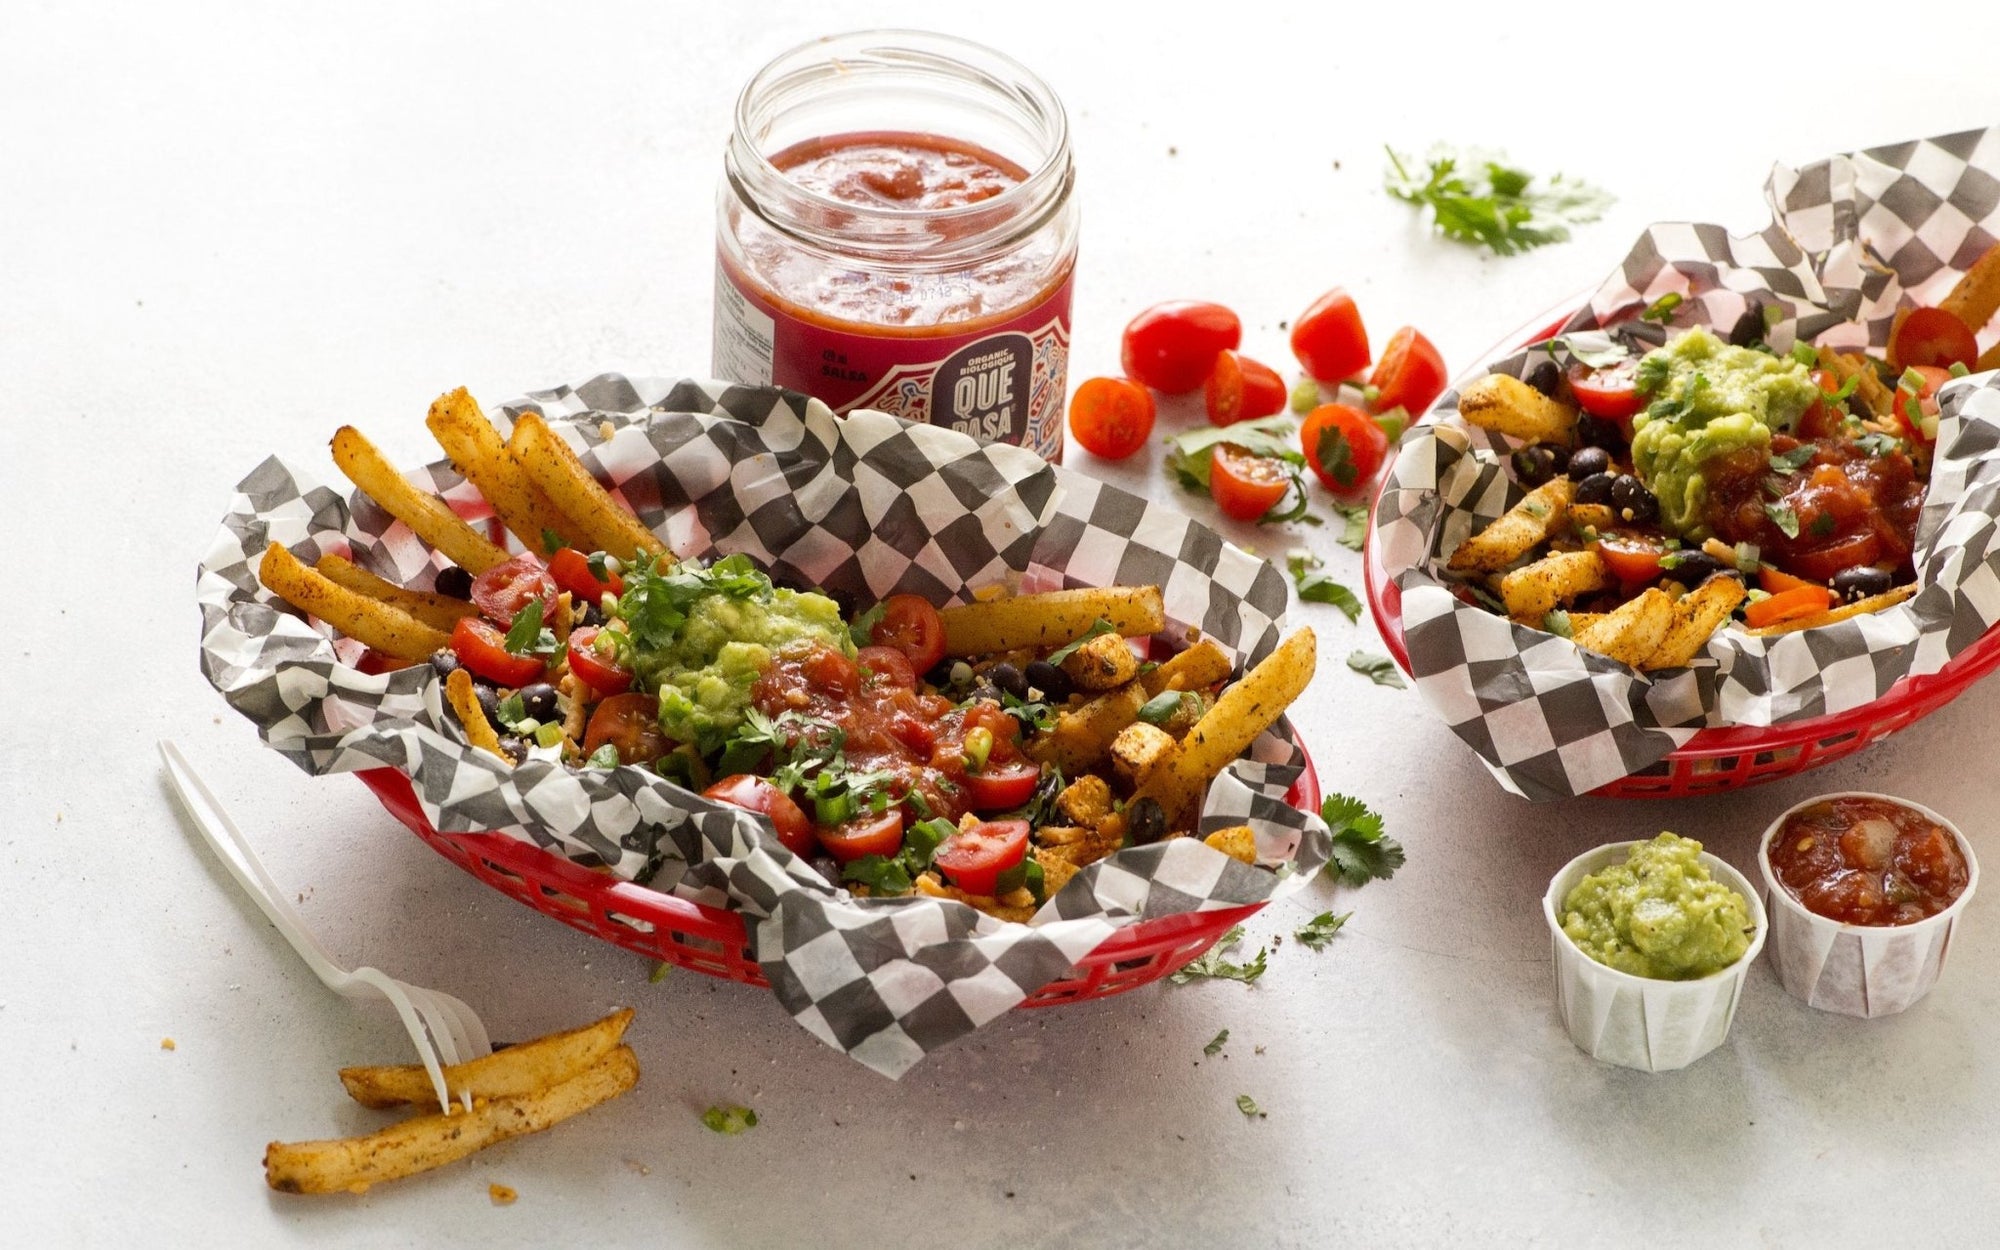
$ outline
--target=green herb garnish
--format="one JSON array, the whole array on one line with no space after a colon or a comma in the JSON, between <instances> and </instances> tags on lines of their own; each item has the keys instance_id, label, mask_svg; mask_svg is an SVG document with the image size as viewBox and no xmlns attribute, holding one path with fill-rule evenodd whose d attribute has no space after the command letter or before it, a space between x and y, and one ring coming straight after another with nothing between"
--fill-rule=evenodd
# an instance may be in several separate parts
<instances>
[{"instance_id":1,"label":"green herb garnish","mask_svg":"<svg viewBox=\"0 0 2000 1250\"><path fill-rule=\"evenodd\" d=\"M1294 938L1302 944L1315 951L1323 950L1351 916L1351 912L1338 914L1328 911L1319 914L1302 927L1294 931Z\"/></svg>"},{"instance_id":2,"label":"green herb garnish","mask_svg":"<svg viewBox=\"0 0 2000 1250\"><path fill-rule=\"evenodd\" d=\"M1322 802L1320 815L1332 834L1332 855L1324 871L1350 887L1360 887L1372 880L1387 880L1405 863L1405 852L1399 843L1384 834L1382 817L1358 799L1336 793L1328 796Z\"/></svg>"},{"instance_id":3,"label":"green herb garnish","mask_svg":"<svg viewBox=\"0 0 2000 1250\"><path fill-rule=\"evenodd\" d=\"M1237 1096L1235 1101L1237 1107L1242 1114L1250 1118L1268 1118L1251 1096L1244 1094Z\"/></svg>"},{"instance_id":4,"label":"green herb garnish","mask_svg":"<svg viewBox=\"0 0 2000 1250\"><path fill-rule=\"evenodd\" d=\"M1116 632L1115 627L1106 618L1097 618L1087 631L1076 639L1050 653L1046 661L1058 667L1084 644L1097 637Z\"/></svg>"},{"instance_id":5,"label":"green herb garnish","mask_svg":"<svg viewBox=\"0 0 2000 1250\"><path fill-rule=\"evenodd\" d=\"M1385 189L1395 197L1430 209L1436 229L1446 237L1508 255L1546 244L1568 240L1572 224L1597 220L1614 198L1584 182L1557 175L1537 185L1534 175L1502 163L1502 154L1468 150L1460 153L1439 145L1424 157L1422 173L1414 172L1420 163L1387 148L1389 167L1385 174Z\"/></svg>"},{"instance_id":6,"label":"green herb garnish","mask_svg":"<svg viewBox=\"0 0 2000 1250\"><path fill-rule=\"evenodd\" d=\"M1212 1040L1203 1047L1204 1056L1213 1057L1220 1053L1227 1041L1230 1031L1225 1028L1220 1031Z\"/></svg>"},{"instance_id":7,"label":"green herb garnish","mask_svg":"<svg viewBox=\"0 0 2000 1250\"><path fill-rule=\"evenodd\" d=\"M1357 551L1364 549L1369 522L1368 506L1360 504L1335 504L1334 508L1344 522L1344 530L1336 539L1342 546Z\"/></svg>"},{"instance_id":8,"label":"green herb garnish","mask_svg":"<svg viewBox=\"0 0 2000 1250\"><path fill-rule=\"evenodd\" d=\"M1229 961L1225 954L1237 945L1244 935L1243 926L1237 925L1227 930L1206 952L1170 976L1170 981L1175 984L1183 984L1192 979L1205 978L1225 979L1251 983L1257 980L1266 970L1268 952L1261 945L1250 961L1240 964Z\"/></svg>"},{"instance_id":9,"label":"green herb garnish","mask_svg":"<svg viewBox=\"0 0 2000 1250\"><path fill-rule=\"evenodd\" d=\"M756 1111L738 1105L722 1106L712 1106L701 1114L700 1119L702 1124L713 1132L730 1136L739 1135L759 1123Z\"/></svg>"},{"instance_id":10,"label":"green herb garnish","mask_svg":"<svg viewBox=\"0 0 2000 1250\"><path fill-rule=\"evenodd\" d=\"M1795 510L1789 504L1777 503L1768 503L1763 506L1767 516L1777 528L1788 538L1797 538L1800 531L1800 522Z\"/></svg>"},{"instance_id":11,"label":"green herb garnish","mask_svg":"<svg viewBox=\"0 0 2000 1250\"><path fill-rule=\"evenodd\" d=\"M1351 621L1357 620L1362 605L1353 591L1326 575L1322 570L1322 562L1310 553L1297 552L1290 555L1288 565L1301 601L1333 604L1340 609Z\"/></svg>"},{"instance_id":12,"label":"green herb garnish","mask_svg":"<svg viewBox=\"0 0 2000 1250\"><path fill-rule=\"evenodd\" d=\"M1379 685L1400 689L1406 687L1406 683L1393 661L1388 656L1357 649L1349 654L1346 661L1349 668L1368 677Z\"/></svg>"},{"instance_id":13,"label":"green herb garnish","mask_svg":"<svg viewBox=\"0 0 2000 1250\"><path fill-rule=\"evenodd\" d=\"M1683 296L1676 292L1668 292L1649 304L1640 314L1640 320L1664 325L1670 321L1673 313L1684 300Z\"/></svg>"},{"instance_id":14,"label":"green herb garnish","mask_svg":"<svg viewBox=\"0 0 2000 1250\"><path fill-rule=\"evenodd\" d=\"M503 647L511 654L520 655L553 653L556 645L553 632L543 628L543 605L539 599L532 599L518 611L505 637Z\"/></svg>"}]
</instances>

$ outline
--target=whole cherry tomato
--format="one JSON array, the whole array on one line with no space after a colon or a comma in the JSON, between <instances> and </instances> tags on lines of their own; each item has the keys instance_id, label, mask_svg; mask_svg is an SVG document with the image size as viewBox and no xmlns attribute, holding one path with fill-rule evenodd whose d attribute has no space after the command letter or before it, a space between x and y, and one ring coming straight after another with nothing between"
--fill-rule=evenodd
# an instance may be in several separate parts
<instances>
[{"instance_id":1,"label":"whole cherry tomato","mask_svg":"<svg viewBox=\"0 0 2000 1250\"><path fill-rule=\"evenodd\" d=\"M1387 458L1388 436L1374 420L1357 409L1341 404L1322 404L1307 415L1300 432L1302 448L1312 470L1329 490L1338 496L1353 498L1367 494Z\"/></svg>"},{"instance_id":2,"label":"whole cherry tomato","mask_svg":"<svg viewBox=\"0 0 2000 1250\"><path fill-rule=\"evenodd\" d=\"M1314 301L1293 323L1289 340L1294 354L1308 374L1316 379L1339 381L1357 375L1369 364L1371 356L1366 332L1354 300L1341 288L1334 288Z\"/></svg>"},{"instance_id":3,"label":"whole cherry tomato","mask_svg":"<svg viewBox=\"0 0 2000 1250\"><path fill-rule=\"evenodd\" d=\"M1446 369L1441 355L1428 339L1412 327L1405 326L1393 334L1368 382L1378 392L1375 407L1379 412L1401 407L1412 419L1424 414L1447 385Z\"/></svg>"},{"instance_id":4,"label":"whole cherry tomato","mask_svg":"<svg viewBox=\"0 0 2000 1250\"><path fill-rule=\"evenodd\" d=\"M1275 414L1284 409L1288 401L1289 391L1281 376L1270 367L1233 351L1220 352L1204 386L1205 410L1212 424L1222 426Z\"/></svg>"},{"instance_id":5,"label":"whole cherry tomato","mask_svg":"<svg viewBox=\"0 0 2000 1250\"><path fill-rule=\"evenodd\" d=\"M1071 433L1079 445L1092 454L1108 459L1121 459L1138 450L1150 437L1156 417L1155 400L1147 388L1129 379L1100 377L1087 380L1077 390L1070 401L1069 418Z\"/></svg>"},{"instance_id":6,"label":"whole cherry tomato","mask_svg":"<svg viewBox=\"0 0 2000 1250\"><path fill-rule=\"evenodd\" d=\"M1235 312L1220 304L1197 301L1173 301L1152 306L1135 317L1124 330L1121 358L1127 376L1165 394L1178 394L1194 390L1208 377L1220 352L1236 348L1241 342L1241 323Z\"/></svg>"},{"instance_id":7,"label":"whole cherry tomato","mask_svg":"<svg viewBox=\"0 0 2000 1250\"><path fill-rule=\"evenodd\" d=\"M1262 517L1282 499L1291 486L1292 478L1283 462L1274 458L1255 456L1232 444L1217 444L1212 450L1209 481L1210 493L1224 514L1238 520L1254 521Z\"/></svg>"}]
</instances>

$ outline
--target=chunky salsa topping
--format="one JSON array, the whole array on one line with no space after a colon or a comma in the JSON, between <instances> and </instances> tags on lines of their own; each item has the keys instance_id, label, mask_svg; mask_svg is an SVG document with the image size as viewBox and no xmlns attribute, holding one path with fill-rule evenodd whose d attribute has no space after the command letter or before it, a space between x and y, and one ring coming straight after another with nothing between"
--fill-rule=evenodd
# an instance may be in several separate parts
<instances>
[{"instance_id":1,"label":"chunky salsa topping","mask_svg":"<svg viewBox=\"0 0 2000 1250\"><path fill-rule=\"evenodd\" d=\"M1812 804L1788 816L1767 849L1773 873L1788 892L1808 910L1832 920L1855 925L1892 925L1912 923L1939 914L1962 894L1970 878L1968 865L1955 837L1933 819L1909 807L1877 798L1843 797Z\"/></svg>"}]
</instances>

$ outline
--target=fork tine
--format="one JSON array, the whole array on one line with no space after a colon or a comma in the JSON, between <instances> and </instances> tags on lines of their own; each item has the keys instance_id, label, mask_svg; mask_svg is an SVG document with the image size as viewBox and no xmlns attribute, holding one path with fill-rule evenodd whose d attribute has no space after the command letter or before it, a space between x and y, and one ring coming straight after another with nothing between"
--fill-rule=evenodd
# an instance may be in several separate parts
<instances>
[{"instance_id":1,"label":"fork tine","mask_svg":"<svg viewBox=\"0 0 2000 1250\"><path fill-rule=\"evenodd\" d=\"M454 1010L441 1000L440 992L398 982L423 1017L446 1065L455 1065L473 1056L461 1050L464 1039ZM467 1113L473 1110L473 1095L469 1088L461 1092L461 1100ZM447 1104L441 1096L440 1107L445 1108Z\"/></svg>"},{"instance_id":2,"label":"fork tine","mask_svg":"<svg viewBox=\"0 0 2000 1250\"><path fill-rule=\"evenodd\" d=\"M449 1105L450 1095L443 1074L437 1049L427 1028L427 1021L419 1016L419 1010L401 983L372 967L362 967L354 970L351 975L354 979L373 986L395 1009L417 1050L432 1084L441 1109Z\"/></svg>"},{"instance_id":3,"label":"fork tine","mask_svg":"<svg viewBox=\"0 0 2000 1250\"><path fill-rule=\"evenodd\" d=\"M470 1006L460 999L446 992L433 990L434 996L456 1015L464 1036L464 1040L461 1048L467 1059L481 1058L493 1053L493 1047L482 1020Z\"/></svg>"}]
</instances>

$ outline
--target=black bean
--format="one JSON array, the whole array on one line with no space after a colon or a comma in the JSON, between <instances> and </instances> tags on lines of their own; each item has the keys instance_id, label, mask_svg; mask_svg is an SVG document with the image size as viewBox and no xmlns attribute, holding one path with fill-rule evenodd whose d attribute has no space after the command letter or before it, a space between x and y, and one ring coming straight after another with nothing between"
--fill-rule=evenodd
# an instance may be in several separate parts
<instances>
[{"instance_id":1,"label":"black bean","mask_svg":"<svg viewBox=\"0 0 2000 1250\"><path fill-rule=\"evenodd\" d=\"M1567 476L1572 480L1579 483L1589 478L1607 473L1612 465L1609 452L1600 447L1584 447L1571 454L1566 465Z\"/></svg>"},{"instance_id":2,"label":"black bean","mask_svg":"<svg viewBox=\"0 0 2000 1250\"><path fill-rule=\"evenodd\" d=\"M557 692L553 686L545 682L536 682L519 690L525 715L539 722L548 723L558 720Z\"/></svg>"},{"instance_id":3,"label":"black bean","mask_svg":"<svg viewBox=\"0 0 2000 1250\"><path fill-rule=\"evenodd\" d=\"M529 751L529 744L521 737L514 735L500 736L498 744L500 748L513 762L518 764L526 759Z\"/></svg>"},{"instance_id":4,"label":"black bean","mask_svg":"<svg viewBox=\"0 0 2000 1250\"><path fill-rule=\"evenodd\" d=\"M1573 501L1578 504L1607 504L1611 502L1614 478L1609 473L1599 472L1577 482Z\"/></svg>"},{"instance_id":5,"label":"black bean","mask_svg":"<svg viewBox=\"0 0 2000 1250\"><path fill-rule=\"evenodd\" d=\"M1144 797L1137 800L1127 811L1127 842L1131 845L1143 845L1158 841L1167 834L1167 823L1162 805L1154 798Z\"/></svg>"},{"instance_id":6,"label":"black bean","mask_svg":"<svg viewBox=\"0 0 2000 1250\"><path fill-rule=\"evenodd\" d=\"M1871 566L1859 566L1839 571L1832 580L1832 587L1844 601L1855 601L1886 592L1891 589L1893 579L1887 571Z\"/></svg>"},{"instance_id":7,"label":"black bean","mask_svg":"<svg viewBox=\"0 0 2000 1250\"><path fill-rule=\"evenodd\" d=\"M1650 523L1659 516L1658 499L1634 475L1624 474L1613 480L1610 501L1615 513L1625 522L1640 525Z\"/></svg>"},{"instance_id":8,"label":"black bean","mask_svg":"<svg viewBox=\"0 0 2000 1250\"><path fill-rule=\"evenodd\" d=\"M470 596L473 581L472 575L466 570L455 565L446 567L438 571L435 580L435 589L437 593L455 598L464 599Z\"/></svg>"},{"instance_id":9,"label":"black bean","mask_svg":"<svg viewBox=\"0 0 2000 1250\"><path fill-rule=\"evenodd\" d=\"M1561 380L1561 371L1553 360L1544 360L1531 370L1524 381L1533 388L1545 395L1554 398Z\"/></svg>"},{"instance_id":10,"label":"black bean","mask_svg":"<svg viewBox=\"0 0 2000 1250\"><path fill-rule=\"evenodd\" d=\"M948 659L941 662L923 676L923 680L933 687L943 689L953 685L953 670L960 661Z\"/></svg>"},{"instance_id":11,"label":"black bean","mask_svg":"<svg viewBox=\"0 0 2000 1250\"><path fill-rule=\"evenodd\" d=\"M1689 588L1700 585L1711 577L1733 568L1733 564L1726 563L1705 551L1697 549L1685 549L1674 553L1670 557L1672 565L1667 571L1667 576Z\"/></svg>"},{"instance_id":12,"label":"black bean","mask_svg":"<svg viewBox=\"0 0 2000 1250\"><path fill-rule=\"evenodd\" d=\"M445 678L462 666L458 657L448 646L433 653L429 660L429 664L440 678Z\"/></svg>"},{"instance_id":13,"label":"black bean","mask_svg":"<svg viewBox=\"0 0 2000 1250\"><path fill-rule=\"evenodd\" d=\"M495 723L499 722L499 698L493 686L484 682L475 682L473 688L475 696L488 720Z\"/></svg>"},{"instance_id":14,"label":"black bean","mask_svg":"<svg viewBox=\"0 0 2000 1250\"><path fill-rule=\"evenodd\" d=\"M998 687L983 678L974 684L967 698L988 701L998 704L1002 701Z\"/></svg>"},{"instance_id":15,"label":"black bean","mask_svg":"<svg viewBox=\"0 0 2000 1250\"><path fill-rule=\"evenodd\" d=\"M583 605L582 619L578 623L579 627L602 626L607 619L598 602L590 602Z\"/></svg>"},{"instance_id":16,"label":"black bean","mask_svg":"<svg viewBox=\"0 0 2000 1250\"><path fill-rule=\"evenodd\" d=\"M1728 335L1728 342L1733 345L1746 348L1763 341L1767 330L1763 305L1753 301L1734 324Z\"/></svg>"},{"instance_id":17,"label":"black bean","mask_svg":"<svg viewBox=\"0 0 2000 1250\"><path fill-rule=\"evenodd\" d=\"M1041 691L1048 702L1055 703L1060 702L1068 697L1072 689L1072 682L1061 669L1045 660L1035 660L1028 665L1024 674L1027 682L1030 686Z\"/></svg>"},{"instance_id":18,"label":"black bean","mask_svg":"<svg viewBox=\"0 0 2000 1250\"><path fill-rule=\"evenodd\" d=\"M1001 690L1018 698L1026 698L1029 682L1018 667L1011 663L1003 661L992 666L987 673L988 679Z\"/></svg>"},{"instance_id":19,"label":"black bean","mask_svg":"<svg viewBox=\"0 0 2000 1250\"><path fill-rule=\"evenodd\" d=\"M1576 440L1585 447L1612 450L1622 449L1626 442L1622 427L1616 422L1585 413L1578 416L1575 431Z\"/></svg>"},{"instance_id":20,"label":"black bean","mask_svg":"<svg viewBox=\"0 0 2000 1250\"><path fill-rule=\"evenodd\" d=\"M1556 476L1566 462L1566 458L1558 459L1557 449L1548 444L1537 443L1522 447L1513 453L1511 460L1515 478L1522 485L1531 488L1541 486Z\"/></svg>"}]
</instances>

